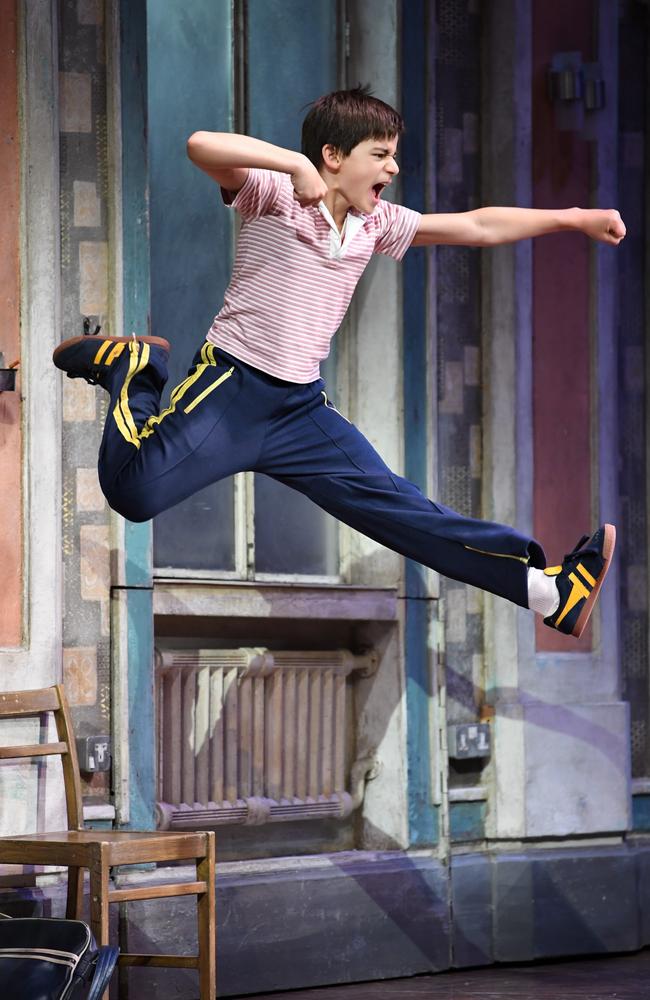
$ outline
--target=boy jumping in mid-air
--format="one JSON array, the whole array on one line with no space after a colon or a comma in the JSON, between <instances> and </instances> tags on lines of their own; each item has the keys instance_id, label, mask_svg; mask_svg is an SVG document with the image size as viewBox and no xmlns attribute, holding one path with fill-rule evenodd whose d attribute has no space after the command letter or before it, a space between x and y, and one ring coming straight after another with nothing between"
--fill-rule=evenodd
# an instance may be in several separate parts
<instances>
[{"instance_id":1,"label":"boy jumping in mid-air","mask_svg":"<svg viewBox=\"0 0 650 1000\"><path fill-rule=\"evenodd\" d=\"M171 394L170 405L160 413L160 396L167 377L168 341L154 337L82 336L64 341L54 352L54 363L71 377L82 377L110 392L110 406L99 455L99 482L111 507L132 521L145 521L215 481L243 470L262 472L304 494L335 517L377 541L452 578L477 586L540 613L549 626L579 637L586 624L610 564L615 544L615 528L607 524L578 544L559 566L548 569L540 543L504 525L465 517L426 498L417 487L392 472L362 434L339 413L328 398L318 371L363 271L374 252L401 260L409 247L440 244L484 246L514 241L572 228L607 244L618 245L626 231L616 210L485 208L463 213L425 215L382 200L382 191L399 172L395 157L404 123L396 111L361 88L327 95L314 102L303 124L301 154L244 135L197 132L188 141L188 157L220 185L223 199L241 214L242 223L232 277L221 308L185 379Z\"/></svg>"}]
</instances>

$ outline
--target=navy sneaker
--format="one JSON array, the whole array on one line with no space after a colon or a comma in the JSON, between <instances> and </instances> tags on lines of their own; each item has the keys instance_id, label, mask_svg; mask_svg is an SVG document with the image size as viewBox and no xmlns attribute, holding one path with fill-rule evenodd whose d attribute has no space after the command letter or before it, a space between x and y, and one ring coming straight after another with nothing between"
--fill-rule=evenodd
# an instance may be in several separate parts
<instances>
[{"instance_id":1,"label":"navy sneaker","mask_svg":"<svg viewBox=\"0 0 650 1000\"><path fill-rule=\"evenodd\" d=\"M83 378L91 385L99 384L106 389L106 377L111 374L111 367L122 354L130 342L145 343L158 348L164 352L166 361L170 351L169 342L163 338L147 336L138 337L134 334L130 337L99 336L100 327L97 327L94 334L89 333L63 341L54 351L52 356L54 364L71 378Z\"/></svg>"},{"instance_id":2,"label":"navy sneaker","mask_svg":"<svg viewBox=\"0 0 650 1000\"><path fill-rule=\"evenodd\" d=\"M560 597L559 607L552 615L544 619L545 624L566 634L580 637L588 621L594 607L600 589L609 569L616 542L616 528L610 524L605 524L590 537L584 535L572 552L566 555L561 566L551 567L544 570L547 575L555 577Z\"/></svg>"}]
</instances>

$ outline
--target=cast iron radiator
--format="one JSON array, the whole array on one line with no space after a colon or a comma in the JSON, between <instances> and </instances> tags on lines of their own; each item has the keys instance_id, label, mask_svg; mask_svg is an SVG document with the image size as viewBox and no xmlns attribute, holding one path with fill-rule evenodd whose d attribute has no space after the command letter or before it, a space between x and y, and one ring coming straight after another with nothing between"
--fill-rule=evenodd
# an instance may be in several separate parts
<instances>
[{"instance_id":1,"label":"cast iron radiator","mask_svg":"<svg viewBox=\"0 0 650 1000\"><path fill-rule=\"evenodd\" d=\"M374 758L351 761L348 702L350 678L354 671L367 676L376 668L376 654L356 656L348 651L273 651L257 648L157 652L157 710L159 797L157 812L160 829L179 829L218 824L258 824L273 821L346 816L362 802L365 779L371 776Z\"/></svg>"}]
</instances>

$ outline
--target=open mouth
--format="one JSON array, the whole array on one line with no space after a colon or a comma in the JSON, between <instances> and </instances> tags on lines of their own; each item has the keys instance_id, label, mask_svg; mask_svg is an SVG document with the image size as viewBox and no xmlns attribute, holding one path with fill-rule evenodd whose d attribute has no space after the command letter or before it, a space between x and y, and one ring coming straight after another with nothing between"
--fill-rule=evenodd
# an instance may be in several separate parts
<instances>
[{"instance_id":1,"label":"open mouth","mask_svg":"<svg viewBox=\"0 0 650 1000\"><path fill-rule=\"evenodd\" d=\"M379 201L383 190L386 185L383 183L378 183L372 186L372 195L376 205Z\"/></svg>"}]
</instances>

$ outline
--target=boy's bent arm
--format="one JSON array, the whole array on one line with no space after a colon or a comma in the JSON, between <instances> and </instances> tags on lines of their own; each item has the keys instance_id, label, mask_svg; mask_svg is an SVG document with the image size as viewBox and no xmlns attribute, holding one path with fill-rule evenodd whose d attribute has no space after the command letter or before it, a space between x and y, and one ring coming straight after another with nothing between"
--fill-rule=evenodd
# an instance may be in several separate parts
<instances>
[{"instance_id":1,"label":"boy's bent arm","mask_svg":"<svg viewBox=\"0 0 650 1000\"><path fill-rule=\"evenodd\" d=\"M245 181L249 167L258 167L293 174L304 166L306 158L302 153L282 148L255 138L240 134L199 131L191 135L187 143L187 152L190 159L223 187L230 191L239 190Z\"/></svg>"},{"instance_id":2,"label":"boy's bent arm","mask_svg":"<svg viewBox=\"0 0 650 1000\"><path fill-rule=\"evenodd\" d=\"M411 246L421 246L439 244L457 244L471 246L492 246L561 231L573 230L582 232L594 239L617 245L625 235L626 229L617 210L584 209L576 208L553 210L503 207L486 207L463 213L428 214L423 216Z\"/></svg>"}]
</instances>

